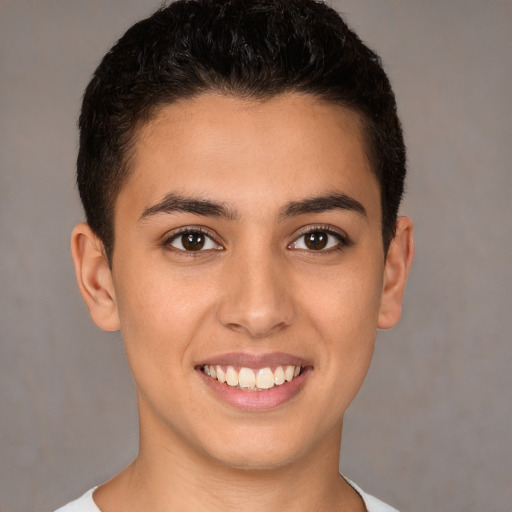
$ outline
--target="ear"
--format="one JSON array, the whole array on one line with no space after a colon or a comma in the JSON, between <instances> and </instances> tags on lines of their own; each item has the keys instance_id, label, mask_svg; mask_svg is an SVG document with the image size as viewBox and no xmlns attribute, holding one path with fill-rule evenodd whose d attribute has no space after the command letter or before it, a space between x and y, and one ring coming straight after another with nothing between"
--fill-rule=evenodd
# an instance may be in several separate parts
<instances>
[{"instance_id":1,"label":"ear","mask_svg":"<svg viewBox=\"0 0 512 512\"><path fill-rule=\"evenodd\" d=\"M71 250L78 287L92 319L97 326L107 331L115 331L120 329L120 325L117 304L111 270L106 257L103 244L100 240L86 223L80 223L74 228L71 238Z\"/></svg>"},{"instance_id":2,"label":"ear","mask_svg":"<svg viewBox=\"0 0 512 512\"><path fill-rule=\"evenodd\" d=\"M407 217L398 217L395 236L390 244L386 258L384 270L383 288L378 319L378 328L383 329L388 329L394 327L399 321L401 316L402 300L408 275L412 264L414 253L413 224L411 220Z\"/></svg>"}]
</instances>

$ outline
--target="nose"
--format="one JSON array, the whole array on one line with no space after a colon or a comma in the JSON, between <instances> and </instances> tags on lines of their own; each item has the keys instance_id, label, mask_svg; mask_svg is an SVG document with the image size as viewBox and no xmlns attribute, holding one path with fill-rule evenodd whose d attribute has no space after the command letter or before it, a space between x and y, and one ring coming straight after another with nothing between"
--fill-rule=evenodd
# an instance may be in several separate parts
<instances>
[{"instance_id":1,"label":"nose","mask_svg":"<svg viewBox=\"0 0 512 512\"><path fill-rule=\"evenodd\" d=\"M284 329L292 323L294 315L294 309L291 292L287 282L287 273L279 259L259 251L248 256L234 256L226 271L224 292L217 311L219 323L231 330L248 334L252 338L263 338Z\"/></svg>"}]
</instances>

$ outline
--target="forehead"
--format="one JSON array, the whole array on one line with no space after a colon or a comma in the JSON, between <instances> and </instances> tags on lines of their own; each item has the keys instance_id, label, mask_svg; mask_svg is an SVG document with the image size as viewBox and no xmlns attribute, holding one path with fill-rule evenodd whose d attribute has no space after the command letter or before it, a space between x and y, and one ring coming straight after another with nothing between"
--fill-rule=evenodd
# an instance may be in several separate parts
<instances>
[{"instance_id":1,"label":"forehead","mask_svg":"<svg viewBox=\"0 0 512 512\"><path fill-rule=\"evenodd\" d=\"M367 156L360 115L339 105L318 100L311 96L297 93L284 94L262 101L209 93L159 108L154 118L140 128L135 139L131 164L132 172L125 187L140 212L169 192L208 196L215 193L215 199L229 202L270 204L299 199L309 194L324 194L335 188L352 195L364 195L369 187L374 194L367 198L380 212L380 199L377 182L371 170Z\"/></svg>"}]
</instances>

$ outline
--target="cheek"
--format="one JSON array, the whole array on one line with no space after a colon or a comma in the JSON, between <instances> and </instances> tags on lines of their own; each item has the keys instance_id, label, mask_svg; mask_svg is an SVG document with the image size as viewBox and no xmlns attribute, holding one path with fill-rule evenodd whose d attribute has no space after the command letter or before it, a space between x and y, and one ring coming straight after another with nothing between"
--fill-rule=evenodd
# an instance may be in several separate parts
<instances>
[{"instance_id":1,"label":"cheek","mask_svg":"<svg viewBox=\"0 0 512 512\"><path fill-rule=\"evenodd\" d=\"M325 344L325 351L321 352L319 367L333 384L332 386L345 407L350 403L363 381L370 364L375 342L382 283L382 276L379 269L383 264L376 261L373 266L364 262L359 258L357 262L342 269L333 270L331 274L322 279L322 286L309 287L309 291L303 290L300 295L304 298L303 309L307 310L314 328Z\"/></svg>"},{"instance_id":2,"label":"cheek","mask_svg":"<svg viewBox=\"0 0 512 512\"><path fill-rule=\"evenodd\" d=\"M129 358L151 359L157 365L163 364L165 359L185 359L187 347L194 338L204 316L211 311L212 295L209 284L205 279L192 279L189 275L170 272L168 268L153 266L143 272L133 273L124 271L124 276L130 275L130 279L124 279L116 290L123 337Z\"/></svg>"},{"instance_id":3,"label":"cheek","mask_svg":"<svg viewBox=\"0 0 512 512\"><path fill-rule=\"evenodd\" d=\"M302 301L311 313L318 330L323 330L327 329L333 333L346 334L351 333L350 339L366 333L376 331L382 286L382 275L379 269L379 265L355 264L330 271L317 279L305 284L297 295L302 297Z\"/></svg>"}]
</instances>

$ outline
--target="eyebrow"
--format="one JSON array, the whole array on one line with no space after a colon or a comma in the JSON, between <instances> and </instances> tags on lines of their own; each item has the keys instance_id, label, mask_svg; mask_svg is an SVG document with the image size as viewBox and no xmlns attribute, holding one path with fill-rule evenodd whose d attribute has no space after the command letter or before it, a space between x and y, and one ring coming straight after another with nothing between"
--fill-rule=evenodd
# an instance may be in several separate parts
<instances>
[{"instance_id":1,"label":"eyebrow","mask_svg":"<svg viewBox=\"0 0 512 512\"><path fill-rule=\"evenodd\" d=\"M205 216L224 218L230 220L235 220L239 217L237 212L234 208L227 204L199 198L187 197L172 193L165 196L162 201L145 209L141 215L139 221L151 216L163 213L170 214L178 212L182 212ZM339 193L313 197L298 201L292 201L286 204L279 216L281 220L286 218L315 213L320 213L335 210L344 210L354 212L365 217L367 213L363 205L355 199L345 194Z\"/></svg>"},{"instance_id":2,"label":"eyebrow","mask_svg":"<svg viewBox=\"0 0 512 512\"><path fill-rule=\"evenodd\" d=\"M200 198L186 197L172 193L165 196L162 201L145 209L141 215L139 221L151 216L162 213L169 214L179 212L184 212L204 216L220 217L232 220L236 219L237 215L234 209L228 205Z\"/></svg>"},{"instance_id":3,"label":"eyebrow","mask_svg":"<svg viewBox=\"0 0 512 512\"><path fill-rule=\"evenodd\" d=\"M300 201L293 201L288 203L283 210L281 218L293 217L306 214L319 213L335 210L345 210L354 212L364 217L368 216L366 210L360 202L353 198L345 194L339 193L335 193L326 195L308 198Z\"/></svg>"}]
</instances>

